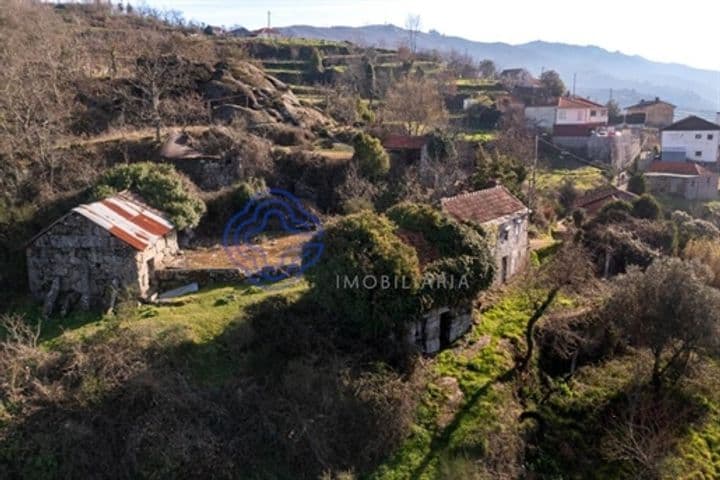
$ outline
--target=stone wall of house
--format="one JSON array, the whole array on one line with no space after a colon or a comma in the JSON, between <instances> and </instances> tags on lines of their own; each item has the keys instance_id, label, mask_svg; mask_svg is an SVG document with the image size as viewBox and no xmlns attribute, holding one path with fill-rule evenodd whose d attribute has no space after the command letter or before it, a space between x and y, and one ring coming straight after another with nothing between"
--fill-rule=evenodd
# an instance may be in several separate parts
<instances>
[{"instance_id":1,"label":"stone wall of house","mask_svg":"<svg viewBox=\"0 0 720 480\"><path fill-rule=\"evenodd\" d=\"M39 300L43 300L49 291L54 281L58 278L58 302L65 302L64 297L80 297L87 306L102 306L104 299L115 282L120 289L136 287L138 278L137 263L138 252L131 247L81 215L73 212L54 224L51 228L27 247L27 257L29 284L32 295Z\"/></svg>"},{"instance_id":2,"label":"stone wall of house","mask_svg":"<svg viewBox=\"0 0 720 480\"><path fill-rule=\"evenodd\" d=\"M629 130L624 130L622 136L598 136L576 137L554 136L553 142L579 156L587 159L591 161L607 164L618 170L622 170L631 165L633 161L641 152L641 143L639 135L633 133Z\"/></svg>"},{"instance_id":3,"label":"stone wall of house","mask_svg":"<svg viewBox=\"0 0 720 480\"><path fill-rule=\"evenodd\" d=\"M138 273L137 284L138 292L141 297L145 297L158 288L155 284L158 272L169 266L179 251L176 231L173 230L164 237L157 240L155 244L150 246L145 250L136 256L136 268Z\"/></svg>"},{"instance_id":4,"label":"stone wall of house","mask_svg":"<svg viewBox=\"0 0 720 480\"><path fill-rule=\"evenodd\" d=\"M442 307L427 312L421 319L410 324L407 335L407 341L418 348L422 352L428 354L435 353L454 342L470 330L473 322L471 307L458 307L454 308Z\"/></svg>"},{"instance_id":5,"label":"stone wall of house","mask_svg":"<svg viewBox=\"0 0 720 480\"><path fill-rule=\"evenodd\" d=\"M492 252L495 258L496 270L494 284L504 283L516 274L524 270L528 263L529 253L528 229L529 225L527 213L507 216L482 225L491 235L493 245Z\"/></svg>"},{"instance_id":6,"label":"stone wall of house","mask_svg":"<svg viewBox=\"0 0 720 480\"><path fill-rule=\"evenodd\" d=\"M662 194L679 196L691 200L710 200L718 198L718 176L696 177L687 177L664 175L646 175L645 178L648 191L653 194Z\"/></svg>"}]
</instances>

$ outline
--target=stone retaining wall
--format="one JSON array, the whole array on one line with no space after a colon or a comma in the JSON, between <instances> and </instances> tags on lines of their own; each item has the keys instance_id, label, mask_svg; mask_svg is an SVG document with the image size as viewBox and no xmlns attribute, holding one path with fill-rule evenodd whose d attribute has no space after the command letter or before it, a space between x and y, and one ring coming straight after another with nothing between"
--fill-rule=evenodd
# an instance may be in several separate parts
<instances>
[{"instance_id":1,"label":"stone retaining wall","mask_svg":"<svg viewBox=\"0 0 720 480\"><path fill-rule=\"evenodd\" d=\"M202 287L213 284L240 283L245 281L245 275L239 269L233 268L204 268L200 269L167 269L156 271L156 280L159 290L163 291L185 285L189 283L196 282Z\"/></svg>"}]
</instances>

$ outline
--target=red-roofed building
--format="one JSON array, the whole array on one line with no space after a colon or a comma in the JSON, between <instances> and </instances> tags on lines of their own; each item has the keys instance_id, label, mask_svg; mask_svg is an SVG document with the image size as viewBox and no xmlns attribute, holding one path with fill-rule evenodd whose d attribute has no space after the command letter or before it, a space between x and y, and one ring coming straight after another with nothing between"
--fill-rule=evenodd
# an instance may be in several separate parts
<instances>
[{"instance_id":1,"label":"red-roofed building","mask_svg":"<svg viewBox=\"0 0 720 480\"><path fill-rule=\"evenodd\" d=\"M644 174L648 190L654 194L664 194L678 196L693 200L706 200L718 198L718 185L719 179L718 174L696 163L691 162L655 161L649 167Z\"/></svg>"},{"instance_id":2,"label":"red-roofed building","mask_svg":"<svg viewBox=\"0 0 720 480\"><path fill-rule=\"evenodd\" d=\"M598 188L587 192L578 198L574 203L574 208L584 210L588 216L594 216L607 204L614 201L634 201L638 196L633 193L619 189L613 186L607 186Z\"/></svg>"},{"instance_id":3,"label":"red-roofed building","mask_svg":"<svg viewBox=\"0 0 720 480\"><path fill-rule=\"evenodd\" d=\"M415 136L396 134L390 134L383 139L382 144L386 151L395 159L400 159L406 164L410 164L418 162L425 159L427 155L427 148L428 138L425 136Z\"/></svg>"},{"instance_id":4,"label":"red-roofed building","mask_svg":"<svg viewBox=\"0 0 720 480\"><path fill-rule=\"evenodd\" d=\"M579 96L563 96L555 98L548 102L528 105L525 110L525 117L529 123L540 128L553 131L554 136L588 136L592 130L608 125L608 109L600 104Z\"/></svg>"},{"instance_id":5,"label":"red-roofed building","mask_svg":"<svg viewBox=\"0 0 720 480\"><path fill-rule=\"evenodd\" d=\"M467 222L473 222L481 226L492 236L491 244L496 260L496 282L505 282L511 277L524 269L527 264L529 250L528 233L528 223L530 210L504 186L499 186L446 198L441 199L442 209L451 216L460 221Z\"/></svg>"},{"instance_id":6,"label":"red-roofed building","mask_svg":"<svg viewBox=\"0 0 720 480\"><path fill-rule=\"evenodd\" d=\"M165 214L149 207L141 198L128 192L124 192L94 203L80 205L53 223L33 238L27 245L27 260L30 292L38 299L45 301L47 314L52 311L54 305L59 304L65 312L77 302L83 307L107 307L109 300L121 292L131 291L143 298L149 295L153 287L155 271L169 263L179 251L175 228Z\"/></svg>"}]
</instances>

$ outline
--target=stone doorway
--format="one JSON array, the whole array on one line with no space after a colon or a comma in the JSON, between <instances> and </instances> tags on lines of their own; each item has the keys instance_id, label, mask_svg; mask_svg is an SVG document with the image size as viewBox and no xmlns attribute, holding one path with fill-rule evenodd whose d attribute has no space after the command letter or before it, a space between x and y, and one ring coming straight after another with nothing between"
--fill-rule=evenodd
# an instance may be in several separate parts
<instances>
[{"instance_id":1,"label":"stone doorway","mask_svg":"<svg viewBox=\"0 0 720 480\"><path fill-rule=\"evenodd\" d=\"M451 311L446 311L440 315L440 349L445 348L449 346L451 342L451 338L452 324L454 316Z\"/></svg>"}]
</instances>

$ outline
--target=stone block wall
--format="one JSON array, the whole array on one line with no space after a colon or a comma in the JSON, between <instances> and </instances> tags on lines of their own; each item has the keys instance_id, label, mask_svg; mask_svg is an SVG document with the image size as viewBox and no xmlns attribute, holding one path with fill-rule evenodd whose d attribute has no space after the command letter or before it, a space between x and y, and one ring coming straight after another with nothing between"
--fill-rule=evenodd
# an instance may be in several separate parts
<instances>
[{"instance_id":1,"label":"stone block wall","mask_svg":"<svg viewBox=\"0 0 720 480\"><path fill-rule=\"evenodd\" d=\"M50 289L55 279L59 278L59 296L75 293L86 298L90 306L100 306L110 287L116 282L119 288L136 288L138 275L137 268L137 260L138 252L86 218L73 212L57 222L46 232L27 247L28 274L30 291L36 299L42 300Z\"/></svg>"},{"instance_id":2,"label":"stone block wall","mask_svg":"<svg viewBox=\"0 0 720 480\"><path fill-rule=\"evenodd\" d=\"M464 307L450 308L446 307L438 308L424 314L422 318L410 324L407 335L407 341L418 348L422 353L433 354L457 340L467 333L472 326L473 321L471 307Z\"/></svg>"},{"instance_id":3,"label":"stone block wall","mask_svg":"<svg viewBox=\"0 0 720 480\"><path fill-rule=\"evenodd\" d=\"M156 277L158 284L158 288L163 291L175 288L195 282L202 286L217 284L240 283L245 280L245 275L238 269L233 268L181 269L172 269L160 270L156 272Z\"/></svg>"}]
</instances>

